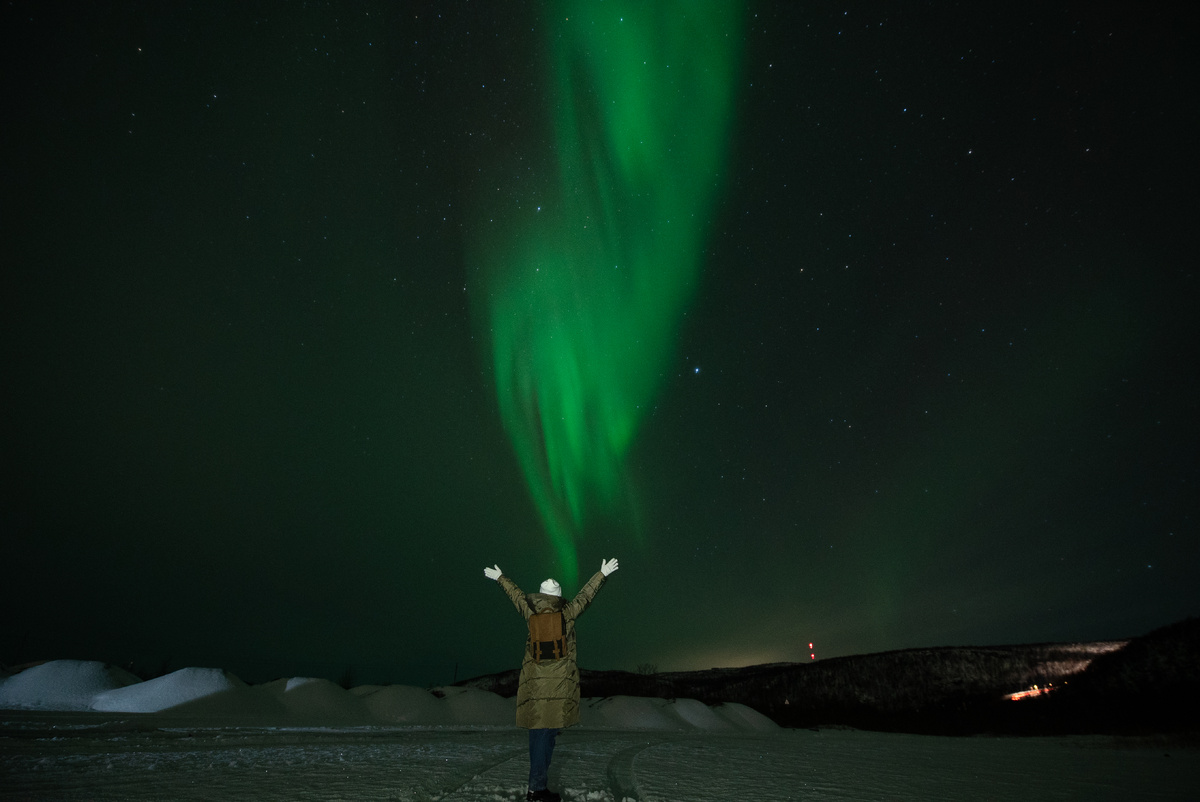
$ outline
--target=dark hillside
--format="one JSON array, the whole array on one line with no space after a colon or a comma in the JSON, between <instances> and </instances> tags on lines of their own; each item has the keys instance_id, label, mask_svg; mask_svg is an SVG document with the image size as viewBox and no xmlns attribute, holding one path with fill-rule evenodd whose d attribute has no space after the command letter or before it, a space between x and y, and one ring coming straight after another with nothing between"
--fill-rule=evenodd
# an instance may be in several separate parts
<instances>
[{"instance_id":1,"label":"dark hillside","mask_svg":"<svg viewBox=\"0 0 1200 802\"><path fill-rule=\"evenodd\" d=\"M1130 641L1124 648L1098 657L1059 694L1048 700L1048 705L1060 718L1079 722L1092 732L1154 732L1195 730L1194 711L1200 709L1200 619L1189 618Z\"/></svg>"},{"instance_id":2,"label":"dark hillside","mask_svg":"<svg viewBox=\"0 0 1200 802\"><path fill-rule=\"evenodd\" d=\"M809 663L779 663L727 669L651 674L581 669L583 697L623 695L697 699L706 703L739 702L758 710L786 727L844 725L867 729L946 734L1182 731L1193 726L1180 712L1200 700L1200 621L1190 619L1130 641L975 647L924 648L836 658ZM459 684L511 696L516 694L517 670L470 679ZM1014 702L1012 695L1036 687L1047 692Z\"/></svg>"}]
</instances>

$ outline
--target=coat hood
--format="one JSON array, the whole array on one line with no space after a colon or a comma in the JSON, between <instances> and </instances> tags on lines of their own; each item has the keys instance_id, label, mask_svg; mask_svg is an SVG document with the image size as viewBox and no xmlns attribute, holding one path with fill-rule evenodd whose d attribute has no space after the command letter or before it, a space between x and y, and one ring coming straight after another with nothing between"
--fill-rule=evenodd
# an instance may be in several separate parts
<instances>
[{"instance_id":1,"label":"coat hood","mask_svg":"<svg viewBox=\"0 0 1200 802\"><path fill-rule=\"evenodd\" d=\"M527 600L534 613L559 612L564 608L566 603L562 597L548 594L536 593L527 594Z\"/></svg>"}]
</instances>

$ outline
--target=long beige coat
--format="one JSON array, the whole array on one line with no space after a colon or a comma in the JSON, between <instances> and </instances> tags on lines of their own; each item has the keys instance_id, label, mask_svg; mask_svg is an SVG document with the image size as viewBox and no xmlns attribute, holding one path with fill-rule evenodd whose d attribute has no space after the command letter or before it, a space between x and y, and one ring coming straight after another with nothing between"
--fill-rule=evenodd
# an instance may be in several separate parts
<instances>
[{"instance_id":1,"label":"long beige coat","mask_svg":"<svg viewBox=\"0 0 1200 802\"><path fill-rule=\"evenodd\" d=\"M580 682L577 661L575 621L589 605L606 579L602 572L597 572L568 604L560 597L541 593L525 594L512 580L502 575L497 581L526 621L534 614L562 611L564 621L564 642L565 656L560 660L535 662L531 643L527 640L520 676L517 698L516 725L528 729L550 728L559 729L575 725L579 720Z\"/></svg>"}]
</instances>

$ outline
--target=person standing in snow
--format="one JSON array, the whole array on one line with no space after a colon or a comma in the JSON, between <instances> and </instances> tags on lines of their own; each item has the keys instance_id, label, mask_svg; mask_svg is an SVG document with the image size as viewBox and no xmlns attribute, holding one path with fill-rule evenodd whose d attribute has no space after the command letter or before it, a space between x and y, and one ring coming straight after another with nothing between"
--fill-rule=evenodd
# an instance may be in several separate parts
<instances>
[{"instance_id":1,"label":"person standing in snow","mask_svg":"<svg viewBox=\"0 0 1200 802\"><path fill-rule=\"evenodd\" d=\"M547 776L556 737L560 730L579 722L580 682L577 661L575 621L590 604L608 576L618 569L618 560L603 561L600 570L592 577L569 603L563 601L560 583L548 578L541 585L538 593L526 594L496 566L484 569L485 577L497 582L528 623L529 633L519 679L516 714L516 725L529 730L530 766L527 800L542 802L559 802L560 796L547 789Z\"/></svg>"}]
</instances>

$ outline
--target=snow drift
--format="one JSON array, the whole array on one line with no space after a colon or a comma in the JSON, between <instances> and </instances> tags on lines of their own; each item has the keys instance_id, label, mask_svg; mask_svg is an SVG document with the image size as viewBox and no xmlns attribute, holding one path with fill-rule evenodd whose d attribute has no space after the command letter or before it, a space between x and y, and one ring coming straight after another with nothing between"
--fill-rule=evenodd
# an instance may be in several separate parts
<instances>
[{"instance_id":1,"label":"snow drift","mask_svg":"<svg viewBox=\"0 0 1200 802\"><path fill-rule=\"evenodd\" d=\"M251 687L234 675L216 668L187 668L144 682L123 670L97 662L60 660L39 665L0 681L0 708L118 713L169 714L176 717L218 719L258 724L329 726L413 725L425 726L458 725L514 726L515 701L481 689L451 686L429 690L408 686L362 686L348 691L327 680L315 678L282 679ZM711 707L692 699L672 700L619 696L582 700L581 727L626 730L763 732L779 728L770 719L741 704L727 704Z\"/></svg>"},{"instance_id":2,"label":"snow drift","mask_svg":"<svg viewBox=\"0 0 1200 802\"><path fill-rule=\"evenodd\" d=\"M94 661L57 660L38 665L0 681L0 710L17 708L66 711L89 710L98 695L141 682L136 676L120 668Z\"/></svg>"},{"instance_id":3,"label":"snow drift","mask_svg":"<svg viewBox=\"0 0 1200 802\"><path fill-rule=\"evenodd\" d=\"M165 676L98 693L91 700L90 709L107 712L156 712L236 687L244 687L245 683L233 675L218 669L194 668L185 668ZM54 661L58 663L74 661Z\"/></svg>"}]
</instances>

